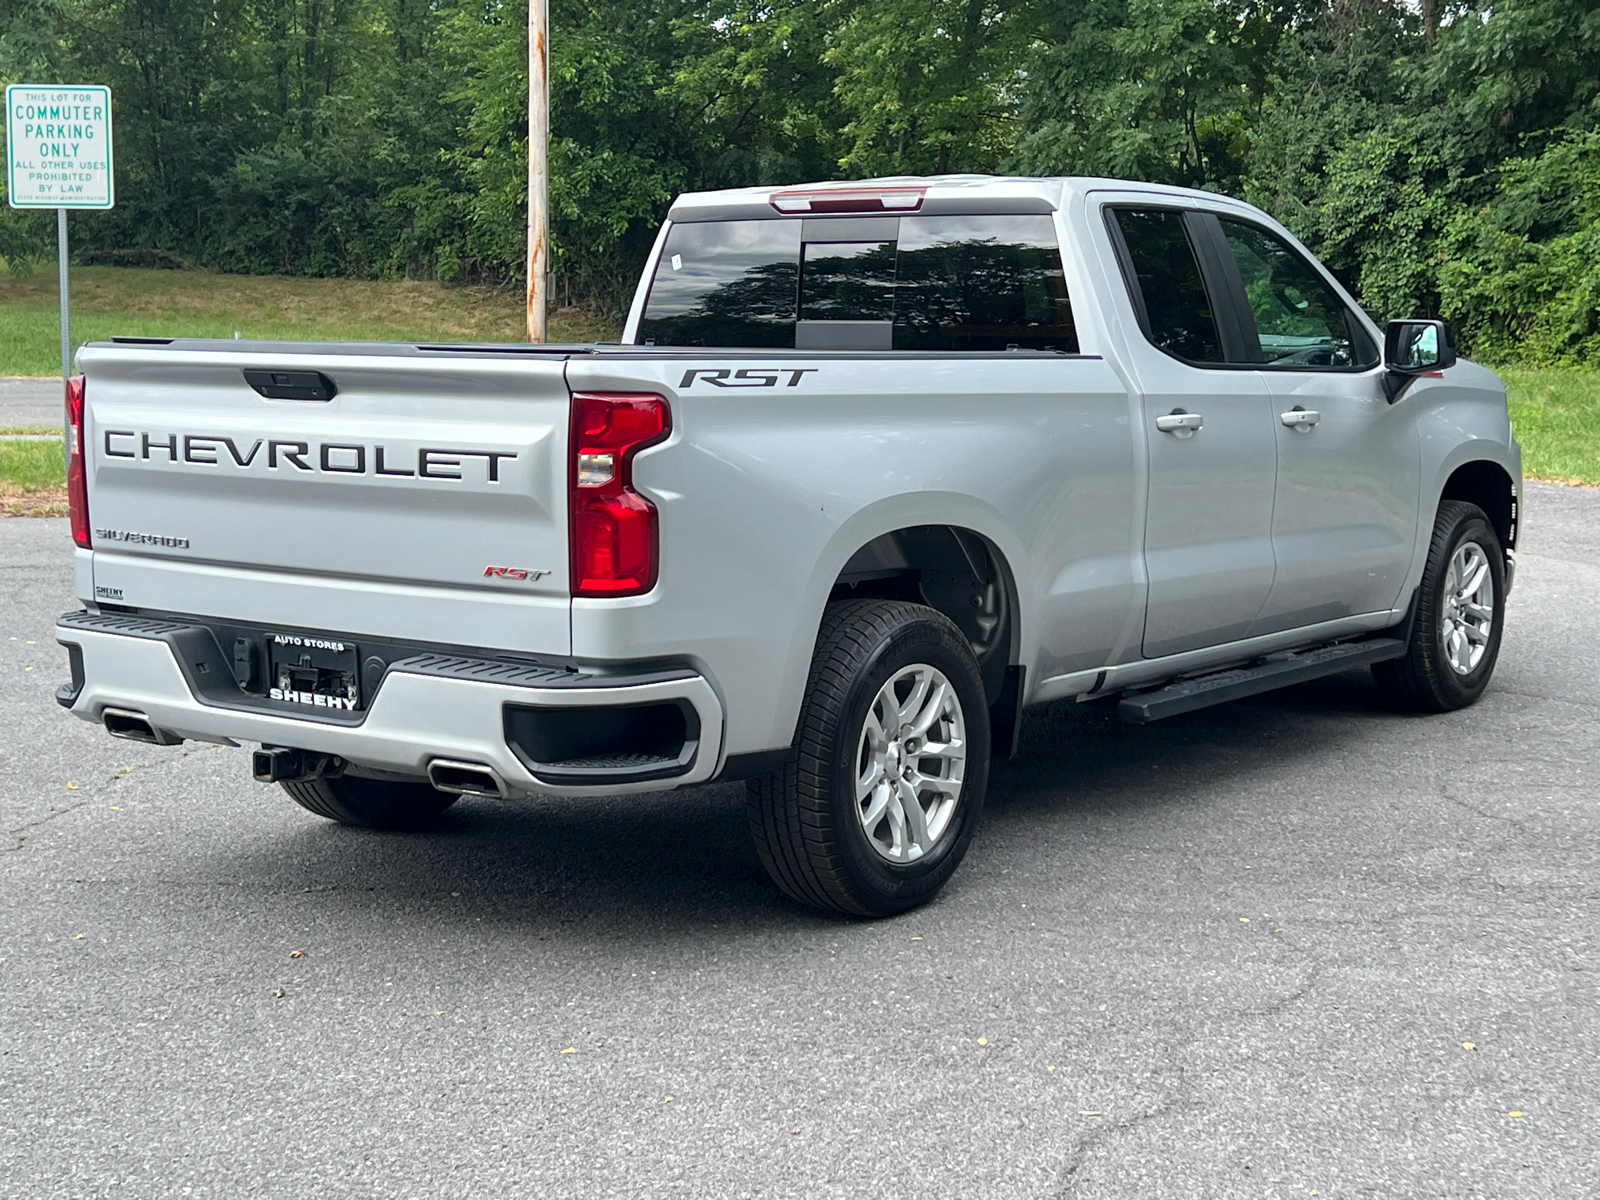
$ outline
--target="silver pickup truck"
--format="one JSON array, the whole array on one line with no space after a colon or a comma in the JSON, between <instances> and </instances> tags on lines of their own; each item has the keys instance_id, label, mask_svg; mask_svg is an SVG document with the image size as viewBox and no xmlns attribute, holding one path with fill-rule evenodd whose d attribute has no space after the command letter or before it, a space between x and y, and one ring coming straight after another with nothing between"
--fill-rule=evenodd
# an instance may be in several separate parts
<instances>
[{"instance_id":1,"label":"silver pickup truck","mask_svg":"<svg viewBox=\"0 0 1600 1200\"><path fill-rule=\"evenodd\" d=\"M1445 325L1417 319L1379 328L1285 228L1251 206L1217 195L1111 180L956 176L686 194L671 207L617 345L367 345L126 338L84 346L68 399L78 611L58 621L73 675L60 704L124 738L254 743L253 772L323 818L375 828L425 824L462 794L628 793L747 778L750 830L773 881L795 900L847 914L887 915L923 903L952 875L978 827L991 757L1014 752L1023 708L1065 698L1105 699L1137 723L1367 664L1397 707L1441 712L1474 702L1493 672L1514 560L1522 472L1500 381L1455 355Z\"/></svg>"}]
</instances>

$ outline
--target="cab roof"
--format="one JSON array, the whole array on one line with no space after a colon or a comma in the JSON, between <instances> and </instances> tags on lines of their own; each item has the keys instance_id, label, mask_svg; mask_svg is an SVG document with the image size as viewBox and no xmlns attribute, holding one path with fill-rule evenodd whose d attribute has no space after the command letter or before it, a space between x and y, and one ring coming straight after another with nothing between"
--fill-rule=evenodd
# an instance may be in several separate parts
<instances>
[{"instance_id":1,"label":"cab roof","mask_svg":"<svg viewBox=\"0 0 1600 1200\"><path fill-rule=\"evenodd\" d=\"M964 174L932 176L900 176L687 193L675 199L667 218L675 223L735 219L772 219L809 215L882 213L886 214L959 215L997 211L1051 213L1062 207L1070 194L1097 190L1134 191L1243 206L1222 195L1159 184L1092 177L1035 177Z\"/></svg>"}]
</instances>

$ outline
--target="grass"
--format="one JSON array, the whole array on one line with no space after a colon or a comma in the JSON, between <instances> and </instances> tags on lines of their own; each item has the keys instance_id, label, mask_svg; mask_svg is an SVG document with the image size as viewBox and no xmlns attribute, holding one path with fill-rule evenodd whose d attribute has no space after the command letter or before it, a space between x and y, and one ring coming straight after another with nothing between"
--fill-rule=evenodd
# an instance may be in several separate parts
<instances>
[{"instance_id":1,"label":"grass","mask_svg":"<svg viewBox=\"0 0 1600 1200\"><path fill-rule=\"evenodd\" d=\"M1506 368L1499 372L1506 383L1514 432L1524 451L1524 472L1527 477L1558 482L1600 485L1600 370L1585 368Z\"/></svg>"},{"instance_id":2,"label":"grass","mask_svg":"<svg viewBox=\"0 0 1600 1200\"><path fill-rule=\"evenodd\" d=\"M65 491L65 473L62 444L59 438L45 440L0 439L0 516L43 516L64 515L67 510Z\"/></svg>"},{"instance_id":3,"label":"grass","mask_svg":"<svg viewBox=\"0 0 1600 1200\"><path fill-rule=\"evenodd\" d=\"M247 276L109 267L71 268L71 331L75 345L119 335L231 338L237 330L244 338L337 341L525 341L525 314L521 292L418 281L393 282L265 276ZM60 371L57 272L47 267L19 280L0 275L0 375L51 375ZM551 315L551 341L616 340L620 327L581 309L563 309Z\"/></svg>"}]
</instances>

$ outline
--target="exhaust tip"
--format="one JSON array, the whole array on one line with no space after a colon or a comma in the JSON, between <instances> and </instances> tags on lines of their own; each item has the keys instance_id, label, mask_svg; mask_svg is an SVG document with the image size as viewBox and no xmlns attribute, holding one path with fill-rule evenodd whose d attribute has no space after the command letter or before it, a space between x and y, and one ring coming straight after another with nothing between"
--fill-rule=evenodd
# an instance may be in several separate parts
<instances>
[{"instance_id":1,"label":"exhaust tip","mask_svg":"<svg viewBox=\"0 0 1600 1200\"><path fill-rule=\"evenodd\" d=\"M180 743L182 739L176 735L155 727L145 713L114 707L108 707L102 710L102 722L107 732L115 737L158 745L172 745Z\"/></svg>"},{"instance_id":2,"label":"exhaust tip","mask_svg":"<svg viewBox=\"0 0 1600 1200\"><path fill-rule=\"evenodd\" d=\"M497 773L483 764L441 759L433 759L428 766L428 778L433 787L442 792L464 795L478 795L505 798L508 793L504 782Z\"/></svg>"}]
</instances>

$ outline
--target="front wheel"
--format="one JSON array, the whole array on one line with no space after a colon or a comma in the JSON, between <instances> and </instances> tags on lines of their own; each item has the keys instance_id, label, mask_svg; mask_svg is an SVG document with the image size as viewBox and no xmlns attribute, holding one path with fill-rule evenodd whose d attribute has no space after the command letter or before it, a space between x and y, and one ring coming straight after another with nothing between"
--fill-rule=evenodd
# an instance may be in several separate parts
<instances>
[{"instance_id":1,"label":"front wheel","mask_svg":"<svg viewBox=\"0 0 1600 1200\"><path fill-rule=\"evenodd\" d=\"M1427 561L1417 595L1410 640L1406 656L1373 665L1373 676L1397 706L1416 711L1439 713L1459 709L1475 702L1486 688L1498 657L1504 616L1504 553L1495 529L1481 509L1465 502L1447 500L1440 504Z\"/></svg>"},{"instance_id":2,"label":"front wheel","mask_svg":"<svg viewBox=\"0 0 1600 1200\"><path fill-rule=\"evenodd\" d=\"M796 758L783 770L749 784L747 810L753 839L766 870L783 893L813 907L859 916L888 916L925 903L950 877L968 849L981 815L988 775L989 723L982 681L968 640L948 618L926 606L890 601L850 601L827 609L810 673Z\"/></svg>"}]
</instances>

